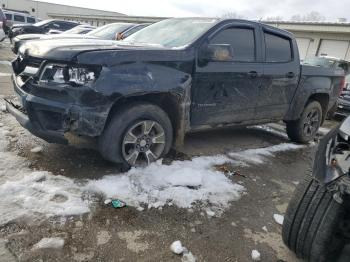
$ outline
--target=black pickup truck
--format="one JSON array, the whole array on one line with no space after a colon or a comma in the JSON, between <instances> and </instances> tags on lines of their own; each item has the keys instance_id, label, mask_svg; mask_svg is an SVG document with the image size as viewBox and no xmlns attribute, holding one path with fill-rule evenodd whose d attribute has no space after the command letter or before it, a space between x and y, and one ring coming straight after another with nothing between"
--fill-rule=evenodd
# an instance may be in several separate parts
<instances>
[{"instance_id":1,"label":"black pickup truck","mask_svg":"<svg viewBox=\"0 0 350 262\"><path fill-rule=\"evenodd\" d=\"M185 134L194 131L231 125L244 126L283 120L286 124L289 137L296 142L305 143L313 139L327 112L335 103L339 95L343 81L344 71L310 66L301 66L296 41L291 33L260 23L242 20L224 20L208 18L178 18L161 21L146 28L119 42L96 40L44 40L28 42L20 48L17 59L13 61L13 79L15 91L19 99L7 102L7 108L28 131L49 142L67 144L71 135L98 138L99 149L104 158L130 166L147 164L165 155L172 146L178 147L183 144Z\"/></svg>"}]
</instances>

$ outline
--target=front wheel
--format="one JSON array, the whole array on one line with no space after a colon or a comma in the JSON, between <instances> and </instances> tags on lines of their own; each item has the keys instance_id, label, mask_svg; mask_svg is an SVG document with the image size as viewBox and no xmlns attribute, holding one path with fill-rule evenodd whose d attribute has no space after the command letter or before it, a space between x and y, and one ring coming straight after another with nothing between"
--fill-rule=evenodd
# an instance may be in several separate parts
<instances>
[{"instance_id":1,"label":"front wheel","mask_svg":"<svg viewBox=\"0 0 350 262\"><path fill-rule=\"evenodd\" d=\"M168 116L162 109L155 105L143 103L136 103L128 106L121 110L113 116L104 131L99 140L99 145L100 151L103 157L108 160L117 163L122 163L127 166L146 166L167 154L172 144L173 136L173 131L171 122Z\"/></svg>"},{"instance_id":2,"label":"front wheel","mask_svg":"<svg viewBox=\"0 0 350 262\"><path fill-rule=\"evenodd\" d=\"M345 210L344 206L336 202L333 198L333 194L327 190L326 186L320 184L309 175L305 180L299 184L295 191L294 195L289 204L284 220L282 233L283 241L298 257L310 262L326 262L335 261L340 254L346 242L340 226L345 218Z\"/></svg>"},{"instance_id":3,"label":"front wheel","mask_svg":"<svg viewBox=\"0 0 350 262\"><path fill-rule=\"evenodd\" d=\"M307 143L315 137L322 122L323 117L322 108L319 102L315 101L311 101L305 108L299 120L293 121L288 121L286 124L286 128L288 136L293 142L302 143Z\"/></svg>"}]
</instances>

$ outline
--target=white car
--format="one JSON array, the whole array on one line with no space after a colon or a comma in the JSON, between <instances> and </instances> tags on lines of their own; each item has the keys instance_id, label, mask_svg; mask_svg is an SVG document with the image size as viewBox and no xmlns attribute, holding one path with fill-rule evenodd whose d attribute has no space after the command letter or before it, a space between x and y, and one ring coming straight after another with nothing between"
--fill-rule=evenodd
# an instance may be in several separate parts
<instances>
[{"instance_id":1,"label":"white car","mask_svg":"<svg viewBox=\"0 0 350 262\"><path fill-rule=\"evenodd\" d=\"M2 28L0 28L0 42L2 42L6 37L6 36Z\"/></svg>"}]
</instances>

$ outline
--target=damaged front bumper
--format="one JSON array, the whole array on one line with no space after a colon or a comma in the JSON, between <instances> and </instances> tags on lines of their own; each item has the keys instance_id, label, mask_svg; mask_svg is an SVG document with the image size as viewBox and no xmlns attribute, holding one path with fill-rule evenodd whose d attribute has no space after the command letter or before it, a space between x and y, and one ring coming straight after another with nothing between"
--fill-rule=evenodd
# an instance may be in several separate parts
<instances>
[{"instance_id":1,"label":"damaged front bumper","mask_svg":"<svg viewBox=\"0 0 350 262\"><path fill-rule=\"evenodd\" d=\"M6 100L6 108L17 120L22 126L38 137L50 143L69 144L69 134L80 136L97 137L102 133L109 111L109 105L89 107L79 104L79 101L74 101L71 97L63 98L70 95L66 93L60 97L50 94L50 90L43 90L42 93L45 93L45 96L38 96L29 91L41 88L30 83L32 81L23 81L21 77L13 75L12 80L17 98L13 100ZM75 91L73 96L77 97L77 91Z\"/></svg>"}]
</instances>

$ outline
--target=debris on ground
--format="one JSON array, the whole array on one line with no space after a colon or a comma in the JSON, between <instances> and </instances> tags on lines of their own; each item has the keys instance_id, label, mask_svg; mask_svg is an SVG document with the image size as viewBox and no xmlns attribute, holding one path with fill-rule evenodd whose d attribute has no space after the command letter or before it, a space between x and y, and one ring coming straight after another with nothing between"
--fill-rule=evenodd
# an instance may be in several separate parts
<instances>
[{"instance_id":1,"label":"debris on ground","mask_svg":"<svg viewBox=\"0 0 350 262\"><path fill-rule=\"evenodd\" d=\"M104 202L105 205L109 205L112 201L112 199L105 199Z\"/></svg>"},{"instance_id":2,"label":"debris on ground","mask_svg":"<svg viewBox=\"0 0 350 262\"><path fill-rule=\"evenodd\" d=\"M188 250L186 247L182 246L182 245L181 241L177 240L178 241L175 241L171 244L170 248L172 252L178 255L181 255L182 253L182 257L181 261L184 262L195 262L196 260L195 256L189 251Z\"/></svg>"},{"instance_id":3,"label":"debris on ground","mask_svg":"<svg viewBox=\"0 0 350 262\"><path fill-rule=\"evenodd\" d=\"M261 255L259 251L257 250L252 250L251 255L253 261L260 261L261 259Z\"/></svg>"},{"instance_id":4,"label":"debris on ground","mask_svg":"<svg viewBox=\"0 0 350 262\"><path fill-rule=\"evenodd\" d=\"M126 207L126 203L118 199L113 199L111 202L113 207L115 208L119 208Z\"/></svg>"},{"instance_id":5,"label":"debris on ground","mask_svg":"<svg viewBox=\"0 0 350 262\"><path fill-rule=\"evenodd\" d=\"M284 220L284 216L278 214L274 214L274 216L273 216L276 223L281 224L279 225L283 225Z\"/></svg>"},{"instance_id":6,"label":"debris on ground","mask_svg":"<svg viewBox=\"0 0 350 262\"><path fill-rule=\"evenodd\" d=\"M41 239L38 243L33 246L33 250L42 249L59 249L63 248L64 244L64 239L56 237L52 238L45 238Z\"/></svg>"},{"instance_id":7,"label":"debris on ground","mask_svg":"<svg viewBox=\"0 0 350 262\"><path fill-rule=\"evenodd\" d=\"M218 171L230 176L238 176L246 178L248 176L242 175L240 171L233 170L234 166L230 163L226 163L219 165L215 165L214 168Z\"/></svg>"},{"instance_id":8,"label":"debris on ground","mask_svg":"<svg viewBox=\"0 0 350 262\"><path fill-rule=\"evenodd\" d=\"M4 112L8 111L7 110L5 105L0 105L0 111Z\"/></svg>"},{"instance_id":9,"label":"debris on ground","mask_svg":"<svg viewBox=\"0 0 350 262\"><path fill-rule=\"evenodd\" d=\"M170 248L172 252L178 255L182 254L184 251L184 247L182 245L181 241L177 240L178 241L174 241L171 245Z\"/></svg>"},{"instance_id":10,"label":"debris on ground","mask_svg":"<svg viewBox=\"0 0 350 262\"><path fill-rule=\"evenodd\" d=\"M206 213L209 217L214 217L215 216L215 212L209 209L208 210L207 208Z\"/></svg>"},{"instance_id":11,"label":"debris on ground","mask_svg":"<svg viewBox=\"0 0 350 262\"><path fill-rule=\"evenodd\" d=\"M43 151L43 148L40 146L39 146L32 148L30 151L33 153L39 153Z\"/></svg>"},{"instance_id":12,"label":"debris on ground","mask_svg":"<svg viewBox=\"0 0 350 262\"><path fill-rule=\"evenodd\" d=\"M262 229L263 231L268 232L268 230L266 226L263 226Z\"/></svg>"}]
</instances>

